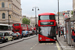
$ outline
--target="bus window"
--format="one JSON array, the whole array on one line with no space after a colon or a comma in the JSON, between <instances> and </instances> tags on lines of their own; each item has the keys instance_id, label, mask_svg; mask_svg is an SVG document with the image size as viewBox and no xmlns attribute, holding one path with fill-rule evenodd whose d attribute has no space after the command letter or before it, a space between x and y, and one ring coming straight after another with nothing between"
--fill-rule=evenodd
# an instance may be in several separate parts
<instances>
[{"instance_id":1,"label":"bus window","mask_svg":"<svg viewBox=\"0 0 75 50\"><path fill-rule=\"evenodd\" d=\"M44 25L54 25L54 22L42 22L39 24Z\"/></svg>"},{"instance_id":2,"label":"bus window","mask_svg":"<svg viewBox=\"0 0 75 50\"><path fill-rule=\"evenodd\" d=\"M55 15L49 15L51 16L47 15L43 15L39 17L39 20L48 20L52 19L53 20L54 19L55 21Z\"/></svg>"},{"instance_id":3,"label":"bus window","mask_svg":"<svg viewBox=\"0 0 75 50\"><path fill-rule=\"evenodd\" d=\"M49 15L44 15L46 16L40 16L39 20L49 20Z\"/></svg>"},{"instance_id":4,"label":"bus window","mask_svg":"<svg viewBox=\"0 0 75 50\"><path fill-rule=\"evenodd\" d=\"M55 15L50 15L50 19L55 20Z\"/></svg>"},{"instance_id":5,"label":"bus window","mask_svg":"<svg viewBox=\"0 0 75 50\"><path fill-rule=\"evenodd\" d=\"M8 26L8 30L12 30L13 29L12 26Z\"/></svg>"},{"instance_id":6,"label":"bus window","mask_svg":"<svg viewBox=\"0 0 75 50\"><path fill-rule=\"evenodd\" d=\"M24 24L21 24L21 27L28 27Z\"/></svg>"},{"instance_id":7,"label":"bus window","mask_svg":"<svg viewBox=\"0 0 75 50\"><path fill-rule=\"evenodd\" d=\"M19 24L14 24L14 26L19 26Z\"/></svg>"},{"instance_id":8,"label":"bus window","mask_svg":"<svg viewBox=\"0 0 75 50\"><path fill-rule=\"evenodd\" d=\"M0 24L0 30L8 30L8 26L1 26Z\"/></svg>"}]
</instances>

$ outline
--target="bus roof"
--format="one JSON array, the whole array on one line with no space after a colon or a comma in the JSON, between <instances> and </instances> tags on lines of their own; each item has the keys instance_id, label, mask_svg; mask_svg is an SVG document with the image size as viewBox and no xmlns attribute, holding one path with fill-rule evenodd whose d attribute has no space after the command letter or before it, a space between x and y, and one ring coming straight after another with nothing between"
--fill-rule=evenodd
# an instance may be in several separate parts
<instances>
[{"instance_id":1,"label":"bus roof","mask_svg":"<svg viewBox=\"0 0 75 50\"><path fill-rule=\"evenodd\" d=\"M0 24L0 25L5 26L11 26L13 25L4 24Z\"/></svg>"},{"instance_id":2,"label":"bus roof","mask_svg":"<svg viewBox=\"0 0 75 50\"><path fill-rule=\"evenodd\" d=\"M44 15L56 15L53 13L43 13L39 14L39 16Z\"/></svg>"},{"instance_id":3,"label":"bus roof","mask_svg":"<svg viewBox=\"0 0 75 50\"><path fill-rule=\"evenodd\" d=\"M15 24L22 24L20 23L12 23Z\"/></svg>"}]
</instances>

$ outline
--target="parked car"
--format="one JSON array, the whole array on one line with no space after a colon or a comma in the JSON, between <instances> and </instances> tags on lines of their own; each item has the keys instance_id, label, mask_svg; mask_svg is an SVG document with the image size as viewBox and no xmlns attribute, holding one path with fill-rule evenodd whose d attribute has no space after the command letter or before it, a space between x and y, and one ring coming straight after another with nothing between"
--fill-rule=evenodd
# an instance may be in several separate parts
<instances>
[{"instance_id":1,"label":"parked car","mask_svg":"<svg viewBox=\"0 0 75 50\"><path fill-rule=\"evenodd\" d=\"M22 36L19 32L15 33L18 35L18 39L21 38L22 38Z\"/></svg>"},{"instance_id":2,"label":"parked car","mask_svg":"<svg viewBox=\"0 0 75 50\"><path fill-rule=\"evenodd\" d=\"M34 30L32 30L32 34L36 34L36 31Z\"/></svg>"},{"instance_id":3,"label":"parked car","mask_svg":"<svg viewBox=\"0 0 75 50\"><path fill-rule=\"evenodd\" d=\"M14 40L17 39L18 39L18 37L17 33L13 33L10 35L12 35Z\"/></svg>"},{"instance_id":4,"label":"parked car","mask_svg":"<svg viewBox=\"0 0 75 50\"><path fill-rule=\"evenodd\" d=\"M28 31L30 35L32 35L32 31Z\"/></svg>"},{"instance_id":5,"label":"parked car","mask_svg":"<svg viewBox=\"0 0 75 50\"><path fill-rule=\"evenodd\" d=\"M13 40L12 37L9 32L0 32L0 42L11 41Z\"/></svg>"},{"instance_id":6,"label":"parked car","mask_svg":"<svg viewBox=\"0 0 75 50\"><path fill-rule=\"evenodd\" d=\"M28 36L28 31L22 31L22 37Z\"/></svg>"}]
</instances>

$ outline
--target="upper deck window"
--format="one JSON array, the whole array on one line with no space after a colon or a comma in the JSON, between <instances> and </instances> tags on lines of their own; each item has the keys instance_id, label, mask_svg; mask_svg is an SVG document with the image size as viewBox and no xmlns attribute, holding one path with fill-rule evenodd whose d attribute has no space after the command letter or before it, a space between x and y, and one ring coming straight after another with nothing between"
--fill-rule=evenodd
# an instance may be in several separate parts
<instances>
[{"instance_id":1,"label":"upper deck window","mask_svg":"<svg viewBox=\"0 0 75 50\"><path fill-rule=\"evenodd\" d=\"M27 27L27 25L23 24L21 24L21 27Z\"/></svg>"},{"instance_id":2,"label":"upper deck window","mask_svg":"<svg viewBox=\"0 0 75 50\"><path fill-rule=\"evenodd\" d=\"M55 20L55 15L41 15L43 16L39 16L39 20L51 20L49 19L54 20Z\"/></svg>"},{"instance_id":3,"label":"upper deck window","mask_svg":"<svg viewBox=\"0 0 75 50\"><path fill-rule=\"evenodd\" d=\"M14 24L14 26L19 26L19 24Z\"/></svg>"}]
</instances>

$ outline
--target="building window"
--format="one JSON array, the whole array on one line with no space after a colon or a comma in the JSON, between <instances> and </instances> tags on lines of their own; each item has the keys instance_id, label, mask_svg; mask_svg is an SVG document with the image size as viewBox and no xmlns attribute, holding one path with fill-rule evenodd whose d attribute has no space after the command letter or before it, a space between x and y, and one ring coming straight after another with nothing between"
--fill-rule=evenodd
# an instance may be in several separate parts
<instances>
[{"instance_id":1,"label":"building window","mask_svg":"<svg viewBox=\"0 0 75 50\"><path fill-rule=\"evenodd\" d=\"M5 19L5 13L2 14L2 19Z\"/></svg>"},{"instance_id":2,"label":"building window","mask_svg":"<svg viewBox=\"0 0 75 50\"><path fill-rule=\"evenodd\" d=\"M5 6L3 1L2 4L2 8L6 7Z\"/></svg>"},{"instance_id":3,"label":"building window","mask_svg":"<svg viewBox=\"0 0 75 50\"><path fill-rule=\"evenodd\" d=\"M11 8L11 4L9 4L9 8Z\"/></svg>"}]
</instances>

